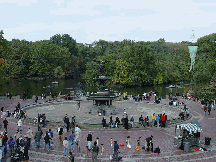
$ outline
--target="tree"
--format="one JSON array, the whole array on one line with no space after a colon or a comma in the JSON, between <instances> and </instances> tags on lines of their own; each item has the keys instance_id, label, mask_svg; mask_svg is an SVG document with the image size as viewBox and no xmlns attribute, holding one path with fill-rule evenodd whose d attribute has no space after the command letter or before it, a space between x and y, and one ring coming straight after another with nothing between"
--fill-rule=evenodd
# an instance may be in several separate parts
<instances>
[{"instance_id":1,"label":"tree","mask_svg":"<svg viewBox=\"0 0 216 162\"><path fill-rule=\"evenodd\" d=\"M30 67L30 75L33 76L53 76L55 70L58 69L66 69L67 64L68 66L68 61L70 57L70 54L67 48L63 47L50 43L46 41L38 41L37 43L36 41L31 49L31 56L30 61L31 59L32 64Z\"/></svg>"}]
</instances>

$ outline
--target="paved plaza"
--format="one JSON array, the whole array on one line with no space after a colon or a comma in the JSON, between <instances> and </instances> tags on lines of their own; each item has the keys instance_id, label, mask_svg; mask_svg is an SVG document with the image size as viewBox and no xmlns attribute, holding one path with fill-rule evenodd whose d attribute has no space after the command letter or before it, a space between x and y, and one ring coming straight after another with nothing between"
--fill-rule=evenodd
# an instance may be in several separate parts
<instances>
[{"instance_id":1,"label":"paved plaza","mask_svg":"<svg viewBox=\"0 0 216 162\"><path fill-rule=\"evenodd\" d=\"M64 116L66 115L67 113L70 118L75 115L76 117L76 122L83 123L101 123L102 117L102 116L97 115L99 114L93 115L89 114L89 110L88 108L91 104L92 106L92 101L88 101L84 100L85 101L82 101L80 106L80 110L78 110L77 101L58 102L54 102L54 103L50 105L45 103L43 106L39 106L29 109L26 111L29 117L33 118L37 116L38 113L42 114L46 114L47 121L48 120L59 122L62 122ZM132 116L133 116L135 121L138 121L141 114L143 117L148 116L151 120L151 117L153 113L157 114L161 114L166 113L168 119L175 118L179 117L180 110L171 108L168 106L164 106L164 104L168 105L168 101L164 100L162 100L160 104L156 104L151 102L147 104L147 101L139 102L130 101L125 100L127 101L115 101L112 105L116 107L118 114L116 115L112 115L113 119L117 116L121 119L123 117L124 113L124 108L130 120L131 115ZM109 123L110 114L106 114L107 123L108 121Z\"/></svg>"},{"instance_id":2,"label":"paved plaza","mask_svg":"<svg viewBox=\"0 0 216 162\"><path fill-rule=\"evenodd\" d=\"M82 129L80 140L80 152L77 154L77 150L73 151L75 157L75 161L86 162L91 161L91 154L87 155L86 147L87 143L86 139L89 132L91 132L93 137L93 142L99 136L99 146L104 143L104 152L101 156L101 149L98 156L99 161L110 161L109 156L113 154L113 147L110 146L110 137L119 144L126 141L128 135L130 138L130 143L132 147L130 150L126 146L120 147L120 151L119 156L123 157L122 161L129 162L138 161L136 162L147 161L195 161L199 162L206 161L215 161L216 155L216 146L215 148L216 132L215 120L216 111L212 110L210 115L204 115L202 107L198 102L182 100L184 101L189 109L192 116L188 121L184 121L181 123L188 123L192 121L198 121L200 124L203 131L201 134L201 141L204 145L204 140L206 136L211 137L211 145L207 146L203 145L204 148L209 148L213 151L205 152L195 152L191 149L189 153L187 153L179 149L174 146L174 137L178 134L175 134L175 124L169 125L165 128L147 127L149 128L134 128L127 130L120 128L99 128L96 126L90 129ZM164 99L160 105L153 104L153 100L149 103L131 102L127 101L121 102L115 102L112 104L119 108L119 116L121 119L121 112L123 115L123 108L125 108L127 113L134 116L137 122L140 115L149 115L150 119L151 119L152 112L159 113L159 112L168 114L168 118L177 114L179 110L175 108L164 105L168 103L168 101ZM63 156L63 145L59 143L56 126L41 128L44 134L50 127L54 133L54 145L50 152L44 151L43 147L36 149L32 139L32 146L29 152L30 159L28 161L46 162L51 161L62 162L67 160L65 156ZM101 122L101 116L96 118L92 121L89 118L93 116L88 116L84 109L90 102L81 102L81 111L77 112L76 102L69 103L63 103L69 107L67 108L60 104L56 104L39 108L44 112L49 108L50 114L54 115L56 119L61 120L65 113L77 115L82 112L84 118L78 117L79 122L88 118L90 123L94 121ZM142 148L139 155L136 150L137 140L141 136L141 146L144 146L144 141L148 136L153 135L154 148L159 146L161 150L161 154L143 152ZM6 111L7 110L13 111L18 101L20 102L21 106L27 105L32 103L35 101L30 99L25 101L21 100L13 100L6 99L0 101L0 106L4 106ZM8 130L8 136L14 135L17 129L17 119L10 117L6 119L9 121ZM23 136L30 126L34 133L37 128L37 124L23 122ZM35 110L31 109L33 114L40 112L36 108ZM7 155L3 161L10 161L10 157ZM65 132L64 136L68 137L71 132ZM57 108L57 113L50 113L54 110L55 112ZM71 108L70 112L64 109L70 109ZM4 119L0 119L1 124ZM109 117L107 117L107 121L109 122ZM37 102L45 102L40 100Z\"/></svg>"}]
</instances>

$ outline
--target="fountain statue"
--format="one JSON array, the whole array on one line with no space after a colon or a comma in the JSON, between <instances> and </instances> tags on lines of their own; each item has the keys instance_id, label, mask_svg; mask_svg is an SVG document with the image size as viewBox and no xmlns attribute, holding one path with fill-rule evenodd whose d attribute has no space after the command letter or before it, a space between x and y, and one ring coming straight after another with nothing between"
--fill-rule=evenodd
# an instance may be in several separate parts
<instances>
[{"instance_id":1,"label":"fountain statue","mask_svg":"<svg viewBox=\"0 0 216 162\"><path fill-rule=\"evenodd\" d=\"M94 108L95 109L98 109L104 112L105 111L110 111L110 114L116 114L115 110L117 109L113 106L112 105L112 100L113 100L117 97L113 92L113 90L109 89L106 88L106 81L111 79L110 77L106 77L105 74L105 63L107 63L110 61L102 61L94 60L99 63L100 63L100 71L101 75L97 78L93 78L94 80L99 81L99 85L98 87L99 91L95 93L91 94L90 94L87 96L89 100L93 100L93 104L90 108L90 112L92 113Z\"/></svg>"}]
</instances>

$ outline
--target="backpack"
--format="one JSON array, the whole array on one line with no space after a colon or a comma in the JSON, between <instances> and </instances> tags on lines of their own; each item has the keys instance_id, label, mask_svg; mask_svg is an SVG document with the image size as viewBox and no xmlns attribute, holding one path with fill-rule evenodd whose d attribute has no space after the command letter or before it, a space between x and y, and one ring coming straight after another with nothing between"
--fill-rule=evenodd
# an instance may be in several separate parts
<instances>
[{"instance_id":1,"label":"backpack","mask_svg":"<svg viewBox=\"0 0 216 162\"><path fill-rule=\"evenodd\" d=\"M25 142L22 138L20 141L20 146L23 146L21 147L25 146Z\"/></svg>"},{"instance_id":2,"label":"backpack","mask_svg":"<svg viewBox=\"0 0 216 162\"><path fill-rule=\"evenodd\" d=\"M160 148L158 146L154 151L154 153L158 153L159 155L160 151Z\"/></svg>"},{"instance_id":3,"label":"backpack","mask_svg":"<svg viewBox=\"0 0 216 162\"><path fill-rule=\"evenodd\" d=\"M74 141L74 136L76 135L70 135L69 138L70 141Z\"/></svg>"}]
</instances>

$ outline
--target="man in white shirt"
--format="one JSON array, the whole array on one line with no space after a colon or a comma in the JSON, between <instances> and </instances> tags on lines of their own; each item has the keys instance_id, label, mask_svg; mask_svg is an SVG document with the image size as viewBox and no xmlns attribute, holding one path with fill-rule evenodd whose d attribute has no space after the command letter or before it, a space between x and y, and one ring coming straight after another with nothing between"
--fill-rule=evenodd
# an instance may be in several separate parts
<instances>
[{"instance_id":1,"label":"man in white shirt","mask_svg":"<svg viewBox=\"0 0 216 162\"><path fill-rule=\"evenodd\" d=\"M22 122L21 117L18 121L18 130L21 131L22 131Z\"/></svg>"},{"instance_id":2,"label":"man in white shirt","mask_svg":"<svg viewBox=\"0 0 216 162\"><path fill-rule=\"evenodd\" d=\"M81 132L81 130L78 126L77 124L75 128L75 134L76 132L75 137L75 141L77 141L77 139L78 139Z\"/></svg>"}]
</instances>

